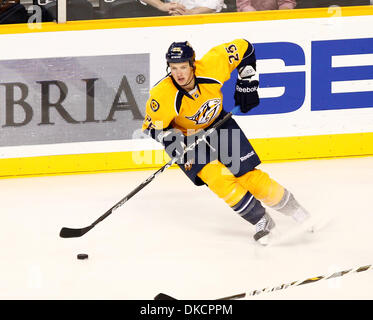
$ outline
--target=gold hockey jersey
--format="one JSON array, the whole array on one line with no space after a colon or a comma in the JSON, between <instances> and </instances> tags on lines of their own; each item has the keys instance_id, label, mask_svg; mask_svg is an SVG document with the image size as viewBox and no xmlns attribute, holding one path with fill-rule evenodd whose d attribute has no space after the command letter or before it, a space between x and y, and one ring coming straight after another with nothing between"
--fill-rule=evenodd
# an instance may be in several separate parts
<instances>
[{"instance_id":1,"label":"gold hockey jersey","mask_svg":"<svg viewBox=\"0 0 373 320\"><path fill-rule=\"evenodd\" d=\"M168 75L156 84L150 91L150 96L146 105L146 115L143 123L142 130L160 130L165 129L171 126L182 131L184 135L192 134L201 129L204 129L211 125L221 112L223 108L222 104L223 100L221 89L225 81L229 79L232 71L239 65L248 48L253 50L251 44L243 39L236 39L236 40L216 46L207 52L201 59L195 62L195 77L197 89L194 93L190 94L184 90Z\"/></svg>"}]
</instances>

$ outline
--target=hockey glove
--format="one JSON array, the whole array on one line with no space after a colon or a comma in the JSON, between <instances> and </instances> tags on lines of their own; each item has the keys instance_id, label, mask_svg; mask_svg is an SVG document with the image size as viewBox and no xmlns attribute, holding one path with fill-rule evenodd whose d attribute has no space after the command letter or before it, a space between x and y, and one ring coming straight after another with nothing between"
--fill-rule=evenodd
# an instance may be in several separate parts
<instances>
[{"instance_id":1,"label":"hockey glove","mask_svg":"<svg viewBox=\"0 0 373 320\"><path fill-rule=\"evenodd\" d=\"M259 96L257 90L260 83L256 80L240 80L238 79L236 83L235 93L234 95L235 105L240 106L241 113L246 113L259 104Z\"/></svg>"},{"instance_id":2,"label":"hockey glove","mask_svg":"<svg viewBox=\"0 0 373 320\"><path fill-rule=\"evenodd\" d=\"M235 92L234 96L235 104L239 106L242 113L246 113L259 104L259 96L257 90L259 86L259 80L253 80L252 78L256 73L255 69L252 66L248 65L240 68L237 81L236 83Z\"/></svg>"},{"instance_id":3,"label":"hockey glove","mask_svg":"<svg viewBox=\"0 0 373 320\"><path fill-rule=\"evenodd\" d=\"M175 157L180 155L183 153L186 146L185 141L185 137L181 131L177 129L173 128L159 133L156 140L160 142L164 145L165 149L165 150L170 156Z\"/></svg>"}]
</instances>

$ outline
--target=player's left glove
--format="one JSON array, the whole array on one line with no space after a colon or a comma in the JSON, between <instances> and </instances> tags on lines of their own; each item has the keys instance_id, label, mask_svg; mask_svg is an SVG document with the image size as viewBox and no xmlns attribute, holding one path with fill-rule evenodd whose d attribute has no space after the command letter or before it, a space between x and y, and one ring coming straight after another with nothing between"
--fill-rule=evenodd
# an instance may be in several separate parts
<instances>
[{"instance_id":1,"label":"player's left glove","mask_svg":"<svg viewBox=\"0 0 373 320\"><path fill-rule=\"evenodd\" d=\"M239 70L239 75L236 83L234 96L235 104L239 106L242 113L246 113L259 104L259 96L257 90L259 86L259 81L251 78L255 75L255 71L253 67L248 65Z\"/></svg>"}]
</instances>

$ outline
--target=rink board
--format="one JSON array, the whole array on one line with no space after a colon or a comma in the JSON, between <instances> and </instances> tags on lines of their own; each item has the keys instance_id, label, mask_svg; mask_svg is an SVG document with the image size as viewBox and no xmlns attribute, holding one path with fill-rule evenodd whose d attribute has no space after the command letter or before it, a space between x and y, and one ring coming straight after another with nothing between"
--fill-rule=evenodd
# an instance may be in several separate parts
<instances>
[{"instance_id":1,"label":"rink board","mask_svg":"<svg viewBox=\"0 0 373 320\"><path fill-rule=\"evenodd\" d=\"M32 29L26 25L0 26L0 43L3 49L0 55L0 122L0 177L144 169L158 167L168 160L160 145L141 136L140 128L145 109L144 104L149 88L165 75L164 53L171 41L190 39L199 59L212 46L237 38L248 38L256 48L261 86L260 90L261 104L246 116L235 116L264 162L317 158L359 156L373 155L373 38L366 25L373 25L373 7L349 7L239 13L177 17L168 17L71 22L63 25L48 23ZM236 76L234 72L223 88L225 109L229 112L233 101L231 94ZM60 98L62 102L59 109L52 105ZM123 59L129 62L122 65L114 59Z\"/></svg>"},{"instance_id":2,"label":"rink board","mask_svg":"<svg viewBox=\"0 0 373 320\"><path fill-rule=\"evenodd\" d=\"M0 177L49 175L62 174L79 174L83 173L151 169L159 167L171 160L163 150L146 150L144 151L82 154L74 155L62 155L4 159L0 159ZM355 134L345 134L321 136L298 137L255 139L251 141L263 162L287 161L322 158L329 158L373 155L373 133L359 133Z\"/></svg>"}]
</instances>

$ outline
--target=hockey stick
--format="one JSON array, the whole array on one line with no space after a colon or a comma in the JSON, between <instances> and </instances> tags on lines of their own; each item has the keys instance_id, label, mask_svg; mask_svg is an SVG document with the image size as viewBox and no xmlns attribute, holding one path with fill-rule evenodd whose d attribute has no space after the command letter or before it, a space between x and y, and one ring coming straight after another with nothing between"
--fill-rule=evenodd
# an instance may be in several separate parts
<instances>
[{"instance_id":1,"label":"hockey stick","mask_svg":"<svg viewBox=\"0 0 373 320\"><path fill-rule=\"evenodd\" d=\"M183 157L185 153L195 148L197 144L206 139L206 137L212 133L229 119L230 119L233 114L239 110L239 107L235 107L232 111L226 114L222 119L217 122L210 128L200 137L194 142L185 148L183 153L171 159L169 162L154 173L137 187L108 210L90 225L86 227L82 228L71 228L63 227L60 232L60 237L65 238L72 238L81 237L93 228L100 222L113 213L113 211L119 208L152 181L160 174L178 161Z\"/></svg>"},{"instance_id":2,"label":"hockey stick","mask_svg":"<svg viewBox=\"0 0 373 320\"><path fill-rule=\"evenodd\" d=\"M247 293L243 293L234 295L228 297L217 299L215 300L231 300L236 299L243 298L247 296L253 296L258 295L265 292L272 292L289 288L302 285L316 282L320 280L326 280L343 276L350 273L357 273L361 272L366 271L372 268L372 265L362 266L357 268L344 270L344 271L335 272L331 274L313 277L298 281L294 281L287 284L282 284L277 286L264 288L260 290L254 290ZM155 296L154 300L177 300L177 299L165 294L161 293Z\"/></svg>"}]
</instances>

